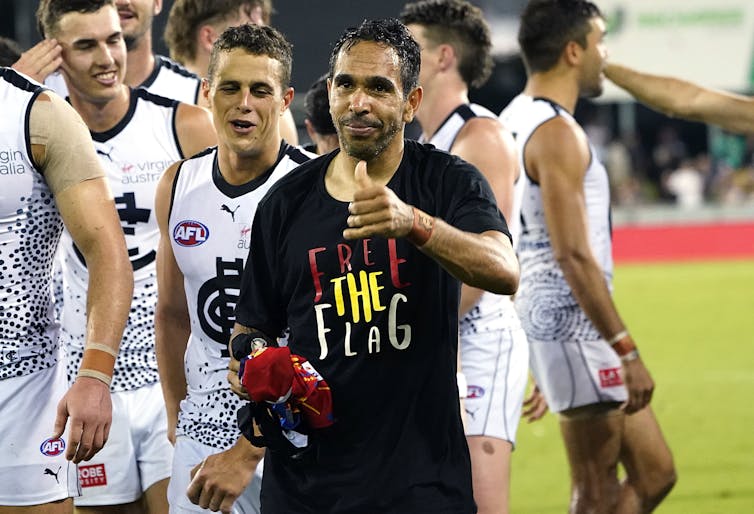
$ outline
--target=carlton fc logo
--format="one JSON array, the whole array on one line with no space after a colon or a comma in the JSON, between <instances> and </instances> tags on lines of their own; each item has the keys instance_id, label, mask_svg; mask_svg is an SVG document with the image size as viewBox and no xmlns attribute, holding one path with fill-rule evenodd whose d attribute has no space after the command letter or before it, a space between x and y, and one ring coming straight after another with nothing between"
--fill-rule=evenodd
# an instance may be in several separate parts
<instances>
[{"instance_id":1,"label":"carlton fc logo","mask_svg":"<svg viewBox=\"0 0 754 514\"><path fill-rule=\"evenodd\" d=\"M194 247L203 244L209 237L209 230L206 225L200 222L192 220L185 220L178 223L173 230L173 237L177 244L184 247Z\"/></svg>"},{"instance_id":2,"label":"carlton fc logo","mask_svg":"<svg viewBox=\"0 0 754 514\"><path fill-rule=\"evenodd\" d=\"M44 455L49 457L53 457L59 455L64 452L66 446L65 441L61 438L47 438L40 446L40 452Z\"/></svg>"}]
</instances>

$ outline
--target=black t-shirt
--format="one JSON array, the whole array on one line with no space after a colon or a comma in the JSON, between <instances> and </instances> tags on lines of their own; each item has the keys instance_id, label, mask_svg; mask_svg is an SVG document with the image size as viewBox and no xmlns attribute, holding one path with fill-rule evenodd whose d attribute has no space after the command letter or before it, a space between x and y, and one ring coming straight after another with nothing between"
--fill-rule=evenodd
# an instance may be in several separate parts
<instances>
[{"instance_id":1,"label":"black t-shirt","mask_svg":"<svg viewBox=\"0 0 754 514\"><path fill-rule=\"evenodd\" d=\"M336 422L332 430L319 438L315 461L296 462L267 451L262 489L262 505L264 513L475 513L472 494L470 460L461 421L455 375L458 332L459 282L405 239L344 240L342 236L348 214L347 203L331 198L324 186L325 171L337 151L304 164L277 183L259 205L253 224L251 246L236 312L237 322L275 336L290 326L289 345L294 353L306 357L331 386ZM462 230L477 233L492 229L508 234L504 218L496 206L493 193L481 173L465 161L429 146L406 140L403 160L388 185L402 200Z\"/></svg>"}]
</instances>

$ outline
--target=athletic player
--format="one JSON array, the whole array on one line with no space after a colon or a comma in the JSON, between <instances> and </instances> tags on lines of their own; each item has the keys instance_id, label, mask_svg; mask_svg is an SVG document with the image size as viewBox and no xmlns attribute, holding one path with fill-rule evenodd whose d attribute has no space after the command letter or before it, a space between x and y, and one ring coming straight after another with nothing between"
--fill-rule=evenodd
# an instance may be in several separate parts
<instances>
[{"instance_id":1,"label":"athletic player","mask_svg":"<svg viewBox=\"0 0 754 514\"><path fill-rule=\"evenodd\" d=\"M645 73L612 63L608 63L605 68L606 77L635 97L640 102L667 115L716 125L733 133L754 134L754 96L747 96L706 88L681 79Z\"/></svg>"},{"instance_id":2,"label":"athletic player","mask_svg":"<svg viewBox=\"0 0 754 514\"><path fill-rule=\"evenodd\" d=\"M514 189L519 174L513 137L503 127L494 113L479 105L469 103L468 92L470 86L479 87L486 82L492 67L490 31L480 9L463 0L425 0L405 5L400 20L406 24L421 48L422 63L419 80L425 95L416 116L422 128L421 140L460 157L474 165L483 173L493 189L497 203L507 220L515 242L518 237L518 214L514 214ZM521 413L523 397L528 378L528 345L510 297L497 295L464 285L461 294L460 350L461 366L468 389L460 394L465 397L466 422L465 427L471 458L475 500L480 513L507 513L511 454Z\"/></svg>"},{"instance_id":3,"label":"athletic player","mask_svg":"<svg viewBox=\"0 0 754 514\"><path fill-rule=\"evenodd\" d=\"M171 8L165 31L165 39L172 57L200 77L206 77L213 43L226 28L247 23L269 26L273 8L271 0L176 0ZM290 110L282 111L280 128L283 138L290 144L297 145L299 140L295 123Z\"/></svg>"},{"instance_id":4,"label":"athletic player","mask_svg":"<svg viewBox=\"0 0 754 514\"><path fill-rule=\"evenodd\" d=\"M142 89L131 89L123 83L126 50L113 0L87 0L84 5L64 0L48 0L42 18L46 33L53 35L64 50L62 68L71 104L84 119L109 178L124 231L135 280L134 297L113 381L114 420L109 445L79 472L83 495L74 503L93 512L163 512L167 509L166 490L173 450L165 435L166 419L154 352L154 312L156 300L156 276L155 261L159 232L153 211L155 188L164 170L175 161L204 149L216 141L209 113L204 109L153 95ZM69 379L78 367L84 342L86 305L85 297L88 269L72 240L64 235L61 250L63 277L63 309L61 319L61 341L69 351ZM145 505L137 503L143 494Z\"/></svg>"},{"instance_id":5,"label":"athletic player","mask_svg":"<svg viewBox=\"0 0 754 514\"><path fill-rule=\"evenodd\" d=\"M233 312L240 288L241 272L250 247L251 223L259 201L277 180L310 157L282 140L278 127L281 112L289 107L294 91L289 85L291 69L291 46L278 31L265 26L243 25L227 29L215 42L209 67L210 74L204 90L218 131L219 146L170 167L160 181L156 201L157 217L162 232L158 255L157 356L168 415L168 434L176 446L169 492L171 512L182 513L215 510L246 514L259 511L260 468L253 482L255 465L238 459L239 450L251 445L236 428L235 417L242 403L230 390L227 382L228 346L234 321ZM222 503L209 496L194 506L186 496L193 468L204 462L204 468L225 470L217 486L229 494Z\"/></svg>"},{"instance_id":6,"label":"athletic player","mask_svg":"<svg viewBox=\"0 0 754 514\"><path fill-rule=\"evenodd\" d=\"M518 266L503 216L496 206L493 193L481 173L460 158L404 138L404 124L412 120L423 95L418 83L421 51L406 28L396 20L367 21L345 33L335 45L330 60L330 107L342 148L307 163L279 181L259 205L252 226L253 236L236 311L236 331L274 339L290 326L289 349L308 360L331 387L335 425L310 435L310 450L298 460L272 450L266 454L261 499L264 513L474 512L470 462L461 420L456 381L460 281L509 295L517 286ZM194 499L210 495L217 478L203 467L188 490ZM231 374L233 389L242 394L237 377Z\"/></svg>"},{"instance_id":7,"label":"athletic player","mask_svg":"<svg viewBox=\"0 0 754 514\"><path fill-rule=\"evenodd\" d=\"M0 467L0 513L68 514L72 511L71 497L79 494L75 464L92 458L108 440L112 411L109 385L132 295L133 277L112 194L84 124L74 110L57 96L9 68L0 68L0 173L3 182L0 197L0 407L3 456ZM83 360L69 389L58 339L58 324L53 320L50 293L52 263L64 223L88 266L91 274L84 295L87 302Z\"/></svg>"},{"instance_id":8,"label":"athletic player","mask_svg":"<svg viewBox=\"0 0 754 514\"><path fill-rule=\"evenodd\" d=\"M195 105L199 99L201 78L165 56L154 54L152 48L152 19L162 10L162 0L115 0L127 51L127 59L125 83L134 88L141 87L154 94ZM68 95L67 87L59 68L62 60L60 43L49 33L45 31L45 27L53 23L52 19L41 19L46 10L47 0L40 2L37 14L40 32L45 39L23 54L22 59L14 64L14 68L44 83L65 99Z\"/></svg>"},{"instance_id":9,"label":"athletic player","mask_svg":"<svg viewBox=\"0 0 754 514\"><path fill-rule=\"evenodd\" d=\"M518 248L522 271L521 284L515 303L529 341L533 372L551 410L560 414L560 426L570 465L572 481L570 511L576 513L599 512L643 513L652 511L668 493L676 480L672 456L649 404L655 385L611 298L612 264L608 177L581 127L572 116L579 97L595 97L601 93L606 50L604 42L605 22L597 6L585 0L531 0L522 14L518 38L528 75L526 88L501 114L502 122L515 133L525 179L521 216L522 232ZM616 470L619 462L626 471L626 479L619 483Z\"/></svg>"}]
</instances>

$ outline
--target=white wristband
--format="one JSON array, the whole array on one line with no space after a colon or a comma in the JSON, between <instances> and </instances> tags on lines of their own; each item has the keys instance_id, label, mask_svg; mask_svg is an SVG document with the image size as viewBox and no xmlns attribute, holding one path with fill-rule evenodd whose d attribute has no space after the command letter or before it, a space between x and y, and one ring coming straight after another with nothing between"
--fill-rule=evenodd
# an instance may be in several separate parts
<instances>
[{"instance_id":1,"label":"white wristband","mask_svg":"<svg viewBox=\"0 0 754 514\"><path fill-rule=\"evenodd\" d=\"M462 399L466 398L468 395L468 386L466 378L464 373L459 371L456 375L456 377L459 393L459 398Z\"/></svg>"}]
</instances>

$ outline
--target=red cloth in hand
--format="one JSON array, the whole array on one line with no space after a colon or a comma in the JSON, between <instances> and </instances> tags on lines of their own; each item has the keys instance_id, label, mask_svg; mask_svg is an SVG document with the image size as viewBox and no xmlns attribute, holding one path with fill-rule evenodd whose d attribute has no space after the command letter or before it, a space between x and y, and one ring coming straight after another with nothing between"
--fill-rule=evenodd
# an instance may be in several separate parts
<instances>
[{"instance_id":1,"label":"red cloth in hand","mask_svg":"<svg viewBox=\"0 0 754 514\"><path fill-rule=\"evenodd\" d=\"M244 364L241 381L252 400L258 403L264 401L272 403L280 403L287 400L293 408L299 411L307 427L314 429L324 428L334 424L331 390L323 378L305 358L291 353L289 347L266 347L253 352Z\"/></svg>"}]
</instances>

